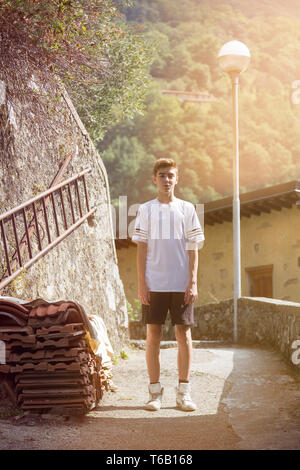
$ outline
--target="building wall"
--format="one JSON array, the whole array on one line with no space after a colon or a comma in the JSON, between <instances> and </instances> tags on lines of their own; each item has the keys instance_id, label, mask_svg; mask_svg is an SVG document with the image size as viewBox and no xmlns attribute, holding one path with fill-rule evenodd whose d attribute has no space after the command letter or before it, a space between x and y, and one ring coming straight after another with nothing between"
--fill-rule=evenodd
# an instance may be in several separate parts
<instances>
[{"instance_id":1,"label":"building wall","mask_svg":"<svg viewBox=\"0 0 300 470\"><path fill-rule=\"evenodd\" d=\"M242 240L243 246L242 258L243 268L248 267L261 265L274 264L273 277L273 297L278 299L300 302L300 267L299 263L300 255L300 209L295 205L292 209L284 208L280 211L273 211L269 214L265 214L262 216L253 216L249 219L243 220L242 229ZM247 284L246 280L245 270L243 270L243 282L244 288L243 295L248 295L246 288Z\"/></svg>"},{"instance_id":2,"label":"building wall","mask_svg":"<svg viewBox=\"0 0 300 470\"><path fill-rule=\"evenodd\" d=\"M263 213L259 216L253 215L249 218L241 217L241 234L242 296L250 296L248 278L246 268L273 264L273 297L282 300L300 302L300 209L295 205L292 209L284 208L279 211L274 210L269 213ZM199 251L199 269L198 273L199 285L199 296L196 306L212 302L216 302L227 299L233 296L233 239L231 222L224 222L221 224L205 225L205 244L203 249ZM136 246L117 250L120 275L123 281L127 299L131 304L137 296Z\"/></svg>"},{"instance_id":3,"label":"building wall","mask_svg":"<svg viewBox=\"0 0 300 470\"><path fill-rule=\"evenodd\" d=\"M255 267L273 264L273 297L279 299L300 302L300 268L299 264L300 252L300 211L295 205L292 209L284 208L280 211L275 210L270 213L264 213L259 216L253 215L249 218L241 217L241 252L242 296L250 296L248 279L246 268ZM233 290L233 254L232 223L225 222L221 224L216 224L212 226L205 226L205 235L206 239L204 248L200 252L199 275L199 299L201 304L213 301L223 300L232 296Z\"/></svg>"}]
</instances>

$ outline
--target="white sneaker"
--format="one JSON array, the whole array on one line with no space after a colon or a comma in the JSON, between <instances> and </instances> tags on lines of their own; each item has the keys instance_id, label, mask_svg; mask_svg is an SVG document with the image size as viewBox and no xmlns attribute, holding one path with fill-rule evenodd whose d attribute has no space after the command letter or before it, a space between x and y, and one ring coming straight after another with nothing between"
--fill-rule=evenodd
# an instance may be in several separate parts
<instances>
[{"instance_id":1,"label":"white sneaker","mask_svg":"<svg viewBox=\"0 0 300 470\"><path fill-rule=\"evenodd\" d=\"M197 408L196 404L192 401L191 394L190 396L191 388L190 383L179 383L178 387L175 388L176 392L176 403L179 408L184 411L193 411L197 409Z\"/></svg>"},{"instance_id":2,"label":"white sneaker","mask_svg":"<svg viewBox=\"0 0 300 470\"><path fill-rule=\"evenodd\" d=\"M149 390L149 400L145 405L145 409L152 411L158 411L161 407L162 397L164 389L162 388L160 383L157 383L153 384L149 384L148 388Z\"/></svg>"}]
</instances>

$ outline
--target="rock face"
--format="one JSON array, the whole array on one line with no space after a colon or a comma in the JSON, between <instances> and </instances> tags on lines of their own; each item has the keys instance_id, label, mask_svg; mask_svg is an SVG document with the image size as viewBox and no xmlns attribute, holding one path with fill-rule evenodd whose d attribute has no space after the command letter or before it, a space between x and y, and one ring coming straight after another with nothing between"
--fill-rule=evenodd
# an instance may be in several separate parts
<instances>
[{"instance_id":1,"label":"rock face","mask_svg":"<svg viewBox=\"0 0 300 470\"><path fill-rule=\"evenodd\" d=\"M92 170L86 179L90 207L98 207L91 220L86 221L41 259L4 289L0 294L24 299L73 300L80 304L87 313L98 315L103 318L108 331L109 338L116 353L121 349L128 339L128 324L126 302L123 286L119 276L110 208L110 197L106 170L65 89L59 84L55 90L51 85L40 84L36 78L32 77L29 87L33 88L38 97L44 94L42 114L38 114L37 107L31 107L31 103L8 97L7 88L14 86L0 81L0 214L13 208L49 188L60 167L69 153L74 151L74 155L63 176L63 181L88 167ZM3 248L1 244L0 277L5 273Z\"/></svg>"}]
</instances>

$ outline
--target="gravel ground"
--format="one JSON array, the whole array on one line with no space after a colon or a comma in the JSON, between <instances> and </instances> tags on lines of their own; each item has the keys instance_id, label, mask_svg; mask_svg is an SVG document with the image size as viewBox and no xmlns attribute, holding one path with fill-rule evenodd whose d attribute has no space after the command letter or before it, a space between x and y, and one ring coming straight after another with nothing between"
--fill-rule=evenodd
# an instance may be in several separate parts
<instances>
[{"instance_id":1,"label":"gravel ground","mask_svg":"<svg viewBox=\"0 0 300 470\"><path fill-rule=\"evenodd\" d=\"M13 416L0 419L0 450L42 450L177 450L208 449L212 450L265 449L300 449L300 397L299 376L274 351L225 345L202 345L195 342L192 372L191 373L192 395L199 408L193 412L183 412L176 408L174 389L177 383L177 371L176 366L177 350L173 343L162 345L161 356L161 382L165 389L162 409L157 412L150 412L142 408L148 399L145 351L138 347L128 350L128 358L119 360L113 367L113 379L118 388L117 392L106 392L100 406L83 417L51 415L39 415Z\"/></svg>"}]
</instances>

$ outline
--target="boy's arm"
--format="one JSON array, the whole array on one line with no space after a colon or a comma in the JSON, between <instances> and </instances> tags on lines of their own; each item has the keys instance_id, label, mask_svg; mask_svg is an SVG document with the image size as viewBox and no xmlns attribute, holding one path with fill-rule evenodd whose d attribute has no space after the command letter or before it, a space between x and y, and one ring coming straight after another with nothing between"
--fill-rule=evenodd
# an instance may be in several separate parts
<instances>
[{"instance_id":1,"label":"boy's arm","mask_svg":"<svg viewBox=\"0 0 300 470\"><path fill-rule=\"evenodd\" d=\"M137 242L137 260L138 282L138 297L141 302L145 305L149 305L150 293L146 281L145 273L146 271L147 247L147 243L141 242Z\"/></svg>"},{"instance_id":2,"label":"boy's arm","mask_svg":"<svg viewBox=\"0 0 300 470\"><path fill-rule=\"evenodd\" d=\"M190 277L188 285L186 290L184 299L186 304L194 303L198 296L197 283L198 260L198 251L197 249L195 250L188 250L189 261L190 273Z\"/></svg>"}]
</instances>

